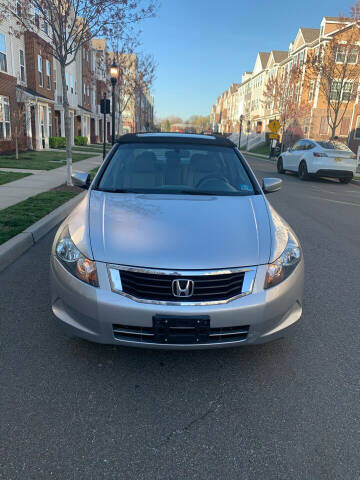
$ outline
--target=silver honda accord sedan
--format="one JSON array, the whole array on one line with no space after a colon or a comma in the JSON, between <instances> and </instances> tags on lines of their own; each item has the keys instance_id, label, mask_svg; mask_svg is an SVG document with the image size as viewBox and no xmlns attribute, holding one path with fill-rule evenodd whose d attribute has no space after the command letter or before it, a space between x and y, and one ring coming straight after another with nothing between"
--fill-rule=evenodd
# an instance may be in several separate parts
<instances>
[{"instance_id":1,"label":"silver honda accord sedan","mask_svg":"<svg viewBox=\"0 0 360 480\"><path fill-rule=\"evenodd\" d=\"M214 348L263 343L285 336L302 315L304 266L301 247L293 230L268 203L265 194L281 189L281 179L267 178L259 184L246 161L232 142L221 136L174 134L129 134L121 137L111 151L90 186L88 174L78 173L73 174L74 184L89 190L82 201L62 224L55 237L51 255L52 310L58 322L68 334L100 343L164 349L187 349Z\"/></svg>"}]
</instances>

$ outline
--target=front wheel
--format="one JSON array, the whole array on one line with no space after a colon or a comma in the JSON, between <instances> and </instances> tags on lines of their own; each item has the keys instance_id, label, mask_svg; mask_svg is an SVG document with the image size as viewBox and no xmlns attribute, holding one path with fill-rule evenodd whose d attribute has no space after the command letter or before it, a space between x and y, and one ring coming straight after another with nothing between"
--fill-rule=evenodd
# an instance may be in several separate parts
<instances>
[{"instance_id":1,"label":"front wheel","mask_svg":"<svg viewBox=\"0 0 360 480\"><path fill-rule=\"evenodd\" d=\"M283 174L285 173L285 171L283 167L283 161L281 157L280 157L277 162L277 169L278 173Z\"/></svg>"},{"instance_id":2,"label":"front wheel","mask_svg":"<svg viewBox=\"0 0 360 480\"><path fill-rule=\"evenodd\" d=\"M304 162L306 161L302 161L299 166L298 173L299 178L304 181L308 180L309 178L309 176L306 163Z\"/></svg>"},{"instance_id":3,"label":"front wheel","mask_svg":"<svg viewBox=\"0 0 360 480\"><path fill-rule=\"evenodd\" d=\"M338 179L340 180L340 183L347 184L351 182L352 178L350 177L345 177L347 178L342 178Z\"/></svg>"}]
</instances>

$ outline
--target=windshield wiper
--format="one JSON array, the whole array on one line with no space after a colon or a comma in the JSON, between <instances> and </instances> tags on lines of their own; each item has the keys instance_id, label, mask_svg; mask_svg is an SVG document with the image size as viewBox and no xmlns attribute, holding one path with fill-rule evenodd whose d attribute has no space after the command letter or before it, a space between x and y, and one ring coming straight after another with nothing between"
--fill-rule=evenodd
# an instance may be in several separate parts
<instances>
[{"instance_id":1,"label":"windshield wiper","mask_svg":"<svg viewBox=\"0 0 360 480\"><path fill-rule=\"evenodd\" d=\"M125 189L96 189L99 191L109 193L138 193L133 191Z\"/></svg>"}]
</instances>

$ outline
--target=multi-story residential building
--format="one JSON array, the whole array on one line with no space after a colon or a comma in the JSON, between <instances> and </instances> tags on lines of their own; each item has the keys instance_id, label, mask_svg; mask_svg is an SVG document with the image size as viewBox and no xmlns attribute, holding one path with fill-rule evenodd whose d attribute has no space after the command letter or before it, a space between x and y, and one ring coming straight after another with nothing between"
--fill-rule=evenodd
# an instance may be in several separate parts
<instances>
[{"instance_id":1,"label":"multi-story residential building","mask_svg":"<svg viewBox=\"0 0 360 480\"><path fill-rule=\"evenodd\" d=\"M11 29L16 25L14 21L10 16L0 24L0 152L6 152L14 150L15 143L14 136L16 130L20 148L29 148L38 149L47 148L49 136L53 134L54 104L54 82L53 61L48 52L47 22L37 17L38 27L38 33L27 32L19 36L10 34ZM23 128L15 124L21 120ZM19 114L19 109L24 109L24 115Z\"/></svg>"},{"instance_id":2,"label":"multi-story residential building","mask_svg":"<svg viewBox=\"0 0 360 480\"><path fill-rule=\"evenodd\" d=\"M63 88L59 63L51 54L49 24L35 12L36 31L26 31L16 36L10 33L16 22L10 15L0 23L0 153L15 151L15 136L20 150L30 149L39 150L49 148L49 138L54 136L65 137L65 127L63 101ZM105 39L94 39L80 49L75 59L66 69L65 79L70 115L71 140L73 145L75 136L85 136L90 143L102 142L104 133L104 118L100 111L100 103L105 93L111 101L111 87L108 68L110 53ZM127 108L122 111L119 104L115 105L115 111L121 113L117 121L116 133L121 134L127 131L144 130L153 124L153 98L145 85L134 96ZM111 138L111 115L107 115L105 129L107 140ZM133 75L139 76L136 62ZM122 101L120 93L116 98L118 103ZM122 85L119 78L118 85Z\"/></svg>"},{"instance_id":3,"label":"multi-story residential building","mask_svg":"<svg viewBox=\"0 0 360 480\"><path fill-rule=\"evenodd\" d=\"M220 96L211 110L210 116L213 130L223 133L239 132L239 117L243 114L243 131L249 130L253 133L265 133L270 119L279 118L279 113L275 106L276 102L269 101L269 95L266 91L270 78L277 78L281 82L295 64L302 73L298 82L294 87L294 96L299 106L296 121L296 135L322 139L329 138L329 127L327 117L327 102L320 88L318 79L314 78L309 82L306 74L306 61L310 53L317 52L336 36L341 44L343 36L348 29L354 29L358 38L355 44L360 45L360 33L356 24L352 19L342 19L334 17L324 17L319 28L300 28L294 41L290 43L287 51L260 52L257 56L253 70L244 74L240 83L233 94L229 95L231 88ZM356 150L360 144L360 112L359 95L356 95L354 100L350 103L342 121L336 132L337 136ZM341 53L338 57L341 63ZM354 58L354 63L360 60Z\"/></svg>"}]
</instances>

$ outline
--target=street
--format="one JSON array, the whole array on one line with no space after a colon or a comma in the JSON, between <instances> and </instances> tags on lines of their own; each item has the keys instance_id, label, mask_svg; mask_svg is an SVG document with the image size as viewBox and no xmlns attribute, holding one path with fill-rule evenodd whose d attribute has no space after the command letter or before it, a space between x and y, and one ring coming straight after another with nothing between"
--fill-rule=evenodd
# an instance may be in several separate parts
<instances>
[{"instance_id":1,"label":"street","mask_svg":"<svg viewBox=\"0 0 360 480\"><path fill-rule=\"evenodd\" d=\"M1 398L0 403L0 480L77 479L186 480L190 479L285 480L360 479L360 385L359 378L360 298L359 294L360 186L354 184L344 185L331 180L313 180L303 183L294 175L281 175L284 188L268 197L273 206L293 227L303 246L306 268L304 315L291 338L260 346L197 352L173 352L133 349L93 344L77 339L68 339L57 329L50 313L49 272L49 256L54 230L0 275ZM248 160L259 179L278 175L274 163L248 156Z\"/></svg>"}]
</instances>

